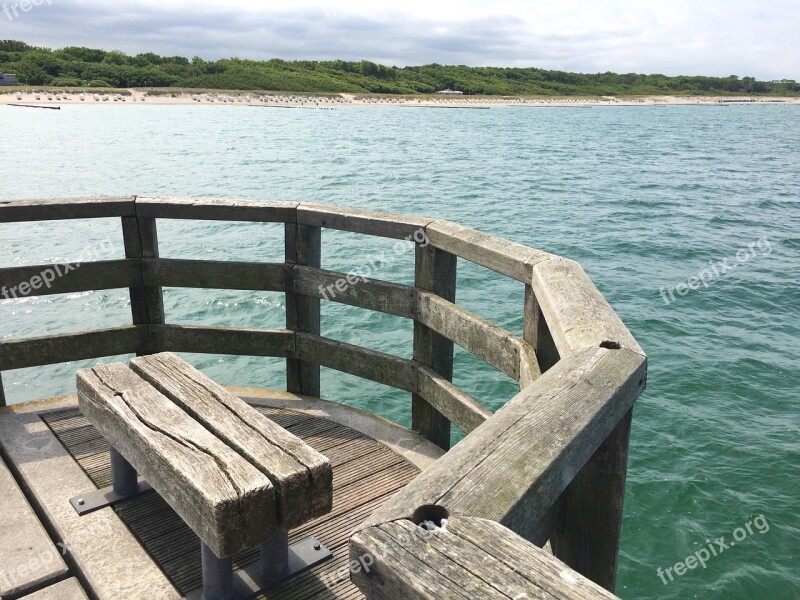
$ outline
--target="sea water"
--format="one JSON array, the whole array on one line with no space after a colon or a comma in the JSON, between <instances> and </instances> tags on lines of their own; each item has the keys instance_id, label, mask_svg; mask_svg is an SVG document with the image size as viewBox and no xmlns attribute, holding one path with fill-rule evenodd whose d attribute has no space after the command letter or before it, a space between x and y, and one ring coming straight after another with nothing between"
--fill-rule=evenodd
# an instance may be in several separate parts
<instances>
[{"instance_id":1,"label":"sea water","mask_svg":"<svg viewBox=\"0 0 800 600\"><path fill-rule=\"evenodd\" d=\"M599 107L588 109L504 108L473 110L374 107L315 110L235 107L77 106L55 111L0 107L0 199L116 194L303 200L442 218L580 261L649 355L649 386L635 408L617 593L624 598L800 598L800 436L800 288L800 106ZM120 258L123 250L118 220L0 225L0 267ZM127 290L106 291L0 301L0 336L3 340L130 324ZM283 261L283 228L278 224L165 221L158 222L161 256L176 258ZM164 289L167 322L265 328L285 325L285 304L281 293ZM343 271L374 265L374 278L413 283L413 249L375 238L325 230L323 234L323 267ZM410 358L412 324L397 318L323 301L322 335ZM458 266L458 303L514 333L522 333L523 285L462 260ZM322 395L409 425L409 395L323 368ZM284 362L280 359L185 355L212 377L228 385L275 387L285 386ZM74 391L74 370L90 361L2 373L6 396L13 403ZM519 391L514 382L457 348L455 383L494 411Z\"/></svg>"}]
</instances>

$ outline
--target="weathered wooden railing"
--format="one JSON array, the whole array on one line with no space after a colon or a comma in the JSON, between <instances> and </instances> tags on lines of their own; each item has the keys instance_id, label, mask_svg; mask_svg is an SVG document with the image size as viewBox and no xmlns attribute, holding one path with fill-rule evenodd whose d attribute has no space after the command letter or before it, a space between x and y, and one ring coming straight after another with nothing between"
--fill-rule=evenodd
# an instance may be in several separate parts
<instances>
[{"instance_id":1,"label":"weathered wooden railing","mask_svg":"<svg viewBox=\"0 0 800 600\"><path fill-rule=\"evenodd\" d=\"M133 324L123 327L0 342L0 371L109 356L167 351L286 357L288 392L320 396L320 364L411 392L412 428L443 448L449 449L451 422L469 435L382 507L352 536L350 552L357 565L351 576L368 598L515 597L522 593L557 590L579 597L611 597L581 575L612 592L615 584L632 405L645 387L646 356L578 263L450 223L305 203L117 197L0 202L0 223L120 217L126 258L84 264L36 290L37 296L129 287ZM348 275L320 269L322 227L397 239L417 237L415 287L374 280L340 287L329 299L414 320L414 344L412 361L320 336L320 300L323 290ZM285 223L285 261L281 264L163 259L159 257L156 219L216 220ZM286 329L272 330L173 325L165 321L162 287L179 287L273 291L286 293ZM455 305L456 264L459 257L513 278L525 286L524 329L521 339ZM454 342L519 382L521 391L494 415L452 383ZM13 287L31 281L54 264L0 269L0 286ZM440 524L447 517L448 526L423 535L418 525L426 519ZM571 571L539 548L549 539L553 554L575 570ZM0 378L0 406L5 403Z\"/></svg>"}]
</instances>

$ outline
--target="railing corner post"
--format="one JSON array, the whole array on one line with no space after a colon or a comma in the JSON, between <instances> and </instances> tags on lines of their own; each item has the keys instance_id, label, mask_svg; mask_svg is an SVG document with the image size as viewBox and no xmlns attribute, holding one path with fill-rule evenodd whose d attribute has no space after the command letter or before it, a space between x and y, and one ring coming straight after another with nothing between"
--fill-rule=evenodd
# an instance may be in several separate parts
<instances>
[{"instance_id":1,"label":"railing corner post","mask_svg":"<svg viewBox=\"0 0 800 600\"><path fill-rule=\"evenodd\" d=\"M534 347L541 373L545 372L557 363L560 357L536 296L531 285L525 285L525 300L523 334L523 339Z\"/></svg>"},{"instance_id":2,"label":"railing corner post","mask_svg":"<svg viewBox=\"0 0 800 600\"><path fill-rule=\"evenodd\" d=\"M286 325L288 329L298 333L320 335L320 299L294 293L294 265L301 265L319 268L321 264L321 228L297 223L285 223L285 259L287 264L286 301ZM320 365L303 361L298 358L288 357L287 362L287 392L316 397L320 397Z\"/></svg>"},{"instance_id":3,"label":"railing corner post","mask_svg":"<svg viewBox=\"0 0 800 600\"><path fill-rule=\"evenodd\" d=\"M456 284L457 256L429 245L423 247L418 245L416 249L415 276L415 284L417 288L433 293L451 302L455 302ZM414 322L414 360L423 365L430 368L449 381L453 379L453 342L435 332L419 322ZM450 448L451 422L419 394L412 394L412 429L446 451Z\"/></svg>"},{"instance_id":4,"label":"railing corner post","mask_svg":"<svg viewBox=\"0 0 800 600\"><path fill-rule=\"evenodd\" d=\"M572 481L555 505L557 511L556 524L550 540L554 555L576 571L611 592L615 591L618 559L621 535L628 452L632 415L632 408L622 418L614 429Z\"/></svg>"},{"instance_id":5,"label":"railing corner post","mask_svg":"<svg viewBox=\"0 0 800 600\"><path fill-rule=\"evenodd\" d=\"M133 324L144 326L146 331L146 348L137 351L137 355L149 354L164 350L166 348L157 348L154 342L152 332L152 325L164 325L165 317L163 298L163 291L161 287L148 285L145 279L144 259L157 259L159 255L156 218L134 217L122 217L123 238L126 258L139 260L141 276L141 282L139 286L130 288L131 308Z\"/></svg>"}]
</instances>

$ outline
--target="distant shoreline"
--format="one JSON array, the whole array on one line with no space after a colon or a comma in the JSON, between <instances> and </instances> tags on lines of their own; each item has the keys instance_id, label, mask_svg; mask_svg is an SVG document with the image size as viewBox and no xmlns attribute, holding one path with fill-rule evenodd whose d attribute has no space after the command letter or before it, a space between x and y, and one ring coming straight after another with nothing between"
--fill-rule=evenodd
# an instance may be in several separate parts
<instances>
[{"instance_id":1,"label":"distant shoreline","mask_svg":"<svg viewBox=\"0 0 800 600\"><path fill-rule=\"evenodd\" d=\"M0 105L38 104L42 106L95 105L218 106L250 106L284 108L331 109L358 106L394 106L398 107L484 109L494 107L575 107L579 108L613 106L679 106L694 105L717 106L794 104L800 106L800 97L762 96L678 96L598 97L579 96L557 97L510 97L443 95L397 96L356 94L331 94L321 95L290 93L257 94L243 91L227 91L194 93L183 91L170 94L162 91L152 94L145 90L121 89L112 91L85 92L75 91L52 93L41 91L0 90Z\"/></svg>"}]
</instances>

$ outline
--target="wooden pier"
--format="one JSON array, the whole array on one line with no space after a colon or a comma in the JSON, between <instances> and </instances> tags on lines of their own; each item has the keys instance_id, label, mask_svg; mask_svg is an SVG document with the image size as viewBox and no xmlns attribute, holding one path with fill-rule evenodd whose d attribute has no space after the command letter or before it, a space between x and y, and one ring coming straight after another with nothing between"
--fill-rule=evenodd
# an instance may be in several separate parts
<instances>
[{"instance_id":1,"label":"wooden pier","mask_svg":"<svg viewBox=\"0 0 800 600\"><path fill-rule=\"evenodd\" d=\"M97 197L33 201L0 201L0 223L107 218L120 219L126 257L84 264L35 291L37 295L129 288L131 301L131 325L109 329L0 341L0 371L112 356L181 352L281 357L286 359L286 390L232 390L264 415L328 458L333 469L333 511L290 530L290 541L313 535L333 551L334 558L258 596L271 599L332 598L614 598L632 406L646 385L646 356L578 263L451 223L308 203L128 197ZM0 599L93 598L183 598L200 587L200 539L156 492L80 517L68 502L74 495L110 485L109 444L79 411L76 396L0 408L0 497L5 507L0 519ZM280 263L179 260L159 257L157 222L162 219L284 223L286 259ZM286 328L277 330L178 325L166 322L162 287L279 291L286 295ZM321 230L327 228L393 239L417 238L415 286L375 280L357 282L328 297L322 291L348 275L321 269ZM320 298L413 320L413 359L407 359L325 338L320 329ZM471 261L519 282L525 291L523 336L515 336L456 304L457 261ZM327 399L320 387L320 365L395 387L410 393L411 431ZM519 382L520 392L495 414L452 384L454 343ZM0 268L0 286L17 287L56 265ZM233 563L240 569L257 560L253 550L237 554ZM468 435L450 449L452 424ZM0 377L0 406L6 405Z\"/></svg>"}]
</instances>

